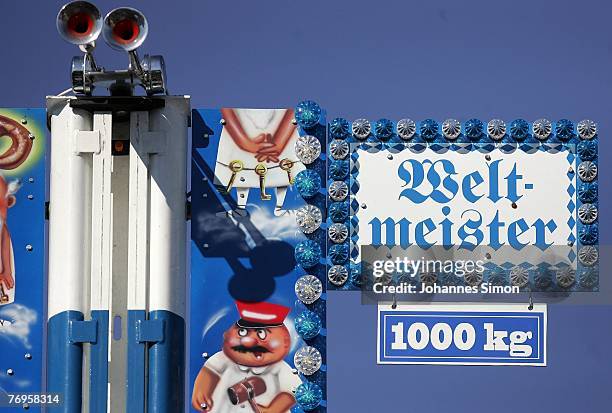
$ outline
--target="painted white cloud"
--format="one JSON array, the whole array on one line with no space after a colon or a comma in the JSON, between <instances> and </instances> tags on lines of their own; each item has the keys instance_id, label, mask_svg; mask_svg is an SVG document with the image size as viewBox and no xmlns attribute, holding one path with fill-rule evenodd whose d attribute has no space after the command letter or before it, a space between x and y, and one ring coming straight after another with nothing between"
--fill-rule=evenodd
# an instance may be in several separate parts
<instances>
[{"instance_id":1,"label":"painted white cloud","mask_svg":"<svg viewBox=\"0 0 612 413\"><path fill-rule=\"evenodd\" d=\"M20 341L28 350L32 347L29 341L29 335L31 330L31 326L37 322L37 312L21 304L12 304L7 306L0 308L0 320L3 320L0 324L0 337L12 340Z\"/></svg>"},{"instance_id":2,"label":"painted white cloud","mask_svg":"<svg viewBox=\"0 0 612 413\"><path fill-rule=\"evenodd\" d=\"M301 234L297 226L295 215L294 213L287 213L279 217L274 216L272 212L269 209L256 206L251 211L251 220L254 226L268 239L293 239L301 237Z\"/></svg>"}]
</instances>

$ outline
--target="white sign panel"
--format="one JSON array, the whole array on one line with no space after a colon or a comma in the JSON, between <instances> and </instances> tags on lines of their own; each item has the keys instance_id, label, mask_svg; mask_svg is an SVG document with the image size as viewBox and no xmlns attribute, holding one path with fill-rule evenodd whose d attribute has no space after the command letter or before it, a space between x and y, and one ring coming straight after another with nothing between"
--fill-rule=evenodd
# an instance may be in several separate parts
<instances>
[{"instance_id":1,"label":"white sign panel","mask_svg":"<svg viewBox=\"0 0 612 413\"><path fill-rule=\"evenodd\" d=\"M566 246L576 239L576 223L574 198L576 181L574 171L576 167L575 157L567 151L552 152L538 151L527 153L519 149L507 154L497 149L487 153L472 151L465 153L448 150L439 153L429 148L418 153L407 148L397 152L357 149L358 174L352 176L359 181L359 189L354 198L360 207L356 214L358 221L358 245L416 246L426 249L433 245L453 246L469 250L477 246L482 254L510 247L512 251L523 250L520 260L524 261L537 250L538 259L543 260L542 252L552 246ZM547 262L568 262L567 253L554 249L556 257L545 256ZM499 264L513 260L511 253L493 254L493 262Z\"/></svg>"}]
</instances>

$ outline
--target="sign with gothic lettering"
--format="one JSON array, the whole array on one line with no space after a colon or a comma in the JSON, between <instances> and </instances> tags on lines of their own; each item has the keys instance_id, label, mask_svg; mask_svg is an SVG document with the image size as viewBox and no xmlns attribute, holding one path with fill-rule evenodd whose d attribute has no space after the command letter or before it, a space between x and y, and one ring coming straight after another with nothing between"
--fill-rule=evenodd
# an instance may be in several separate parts
<instances>
[{"instance_id":1,"label":"sign with gothic lettering","mask_svg":"<svg viewBox=\"0 0 612 413\"><path fill-rule=\"evenodd\" d=\"M372 124L363 118L344 125L348 135L340 138L343 119L334 119L330 125L330 198L336 195L332 190L341 186L341 180L346 181L347 197L330 204L330 224L342 222L341 202L345 203L348 211L344 224L348 230L348 248L352 265L348 282L354 287L363 287L364 264L371 267L372 253L363 261L363 246L374 252L388 246L388 260L399 250L412 259L441 261L438 272L443 273L443 262L473 259L483 273L454 279L453 283L476 285L489 282L516 287L519 291L596 291L598 278L597 137L593 121L581 121L576 128L568 119L554 123L541 119L531 124L519 119L507 126L502 120L492 120L486 125L475 118L462 123L449 118L441 125L429 118L419 123L404 119L398 122L382 119ZM330 282L338 287L347 288L347 283L334 283L337 269L330 249ZM426 274L427 282L440 284L445 277L441 274ZM347 157L339 157L343 146Z\"/></svg>"},{"instance_id":2,"label":"sign with gothic lettering","mask_svg":"<svg viewBox=\"0 0 612 413\"><path fill-rule=\"evenodd\" d=\"M360 189L355 199L366 206L358 212L360 222L359 239L368 244L409 246L414 244L424 248L436 245L470 247L486 245L494 249L506 244L520 250L523 246L534 245L544 249L551 245L564 245L575 236L574 207L570 208L575 186L575 176L566 172L575 168L575 157L565 152L551 153L540 151L531 155L520 150L506 154L495 148L486 154L476 151L461 153L454 151L437 152L430 149L416 153L408 145L391 157L387 151L360 151L358 160ZM381 170L388 171L383 182L379 182Z\"/></svg>"}]
</instances>

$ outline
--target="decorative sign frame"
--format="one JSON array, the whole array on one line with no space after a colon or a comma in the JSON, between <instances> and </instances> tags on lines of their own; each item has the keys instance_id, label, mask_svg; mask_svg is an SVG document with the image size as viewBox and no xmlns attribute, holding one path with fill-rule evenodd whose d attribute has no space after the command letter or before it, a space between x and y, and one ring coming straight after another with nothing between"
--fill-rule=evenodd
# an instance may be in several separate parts
<instances>
[{"instance_id":1,"label":"decorative sign frame","mask_svg":"<svg viewBox=\"0 0 612 413\"><path fill-rule=\"evenodd\" d=\"M401 198L411 198L401 206L410 223L426 220L432 212L426 208L419 209L417 204L438 195L437 203L450 205L455 192L465 190L473 199L473 210L483 212L482 207L475 204L480 196L475 196L474 189L482 182L477 170L470 175L467 184L447 182L443 173L429 171L425 165L435 169L437 163L448 162L447 178L462 174L448 159L461 156L473 165L475 156L482 157L488 168L498 160L515 158L514 183L523 178L515 165L521 162L534 163L530 173L539 173L537 186L527 179L524 189L546 191L547 181L555 180L559 202L555 204L541 195L537 207L517 209L516 202L507 202L519 215L530 209L535 216L544 204L556 208L556 218L563 217L561 222L542 221L542 229L551 232L561 226L564 237L545 244L528 243L530 248L543 250L556 248L555 255L563 254L564 262L502 260L487 262L483 275L460 278L443 274L436 282L447 285L488 283L498 285L518 286L523 291L598 291L598 186L597 182L598 152L597 126L593 121L583 120L576 125L565 118L554 123L541 118L531 123L521 119L512 120L507 127L503 120L493 119L486 124L475 118L462 123L452 118L440 123L430 118L419 122L404 118L396 123L388 119L380 119L375 122L359 118L351 124L344 118L335 118L328 126L329 155L328 172L329 218L328 279L330 289L361 289L366 281L360 257L360 234L370 222L361 222L360 217L368 208L379 203L387 210L398 210ZM394 199L383 196L362 199L363 185L377 186L372 177L376 176L382 189L377 193L384 195L385 183L397 172L404 174L399 197ZM395 168L382 166L385 158L370 162L370 176L363 177L364 157L382 153ZM394 247L400 243L401 233L381 241L379 233L376 246ZM397 158L419 166L420 170L397 169ZM558 175L551 176L546 164L536 164L553 159ZM431 191L424 195L414 188L425 181ZM446 246L442 238L419 247ZM484 242L495 255L502 257L493 242ZM524 247L513 245L508 256ZM446 205L443 213L452 215L451 209ZM387 228L396 227L399 223L393 222Z\"/></svg>"}]
</instances>

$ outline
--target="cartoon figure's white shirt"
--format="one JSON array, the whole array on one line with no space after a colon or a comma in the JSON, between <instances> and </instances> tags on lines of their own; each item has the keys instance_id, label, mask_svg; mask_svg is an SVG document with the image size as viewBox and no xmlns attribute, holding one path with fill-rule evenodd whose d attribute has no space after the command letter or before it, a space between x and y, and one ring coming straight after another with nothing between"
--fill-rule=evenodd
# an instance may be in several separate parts
<instances>
[{"instance_id":1,"label":"cartoon figure's white shirt","mask_svg":"<svg viewBox=\"0 0 612 413\"><path fill-rule=\"evenodd\" d=\"M301 383L299 376L293 372L292 368L286 362L282 361L266 366L260 367L247 367L235 363L230 359L221 350L206 361L205 366L219 376L220 380L212 395L213 407L210 413L251 413L252 409L250 405L246 402L238 405L232 405L227 392L228 388L245 379L252 376L257 376L264 380L267 389L265 393L256 397L255 400L259 405L268 406L277 395L284 392L292 394Z\"/></svg>"}]
</instances>

